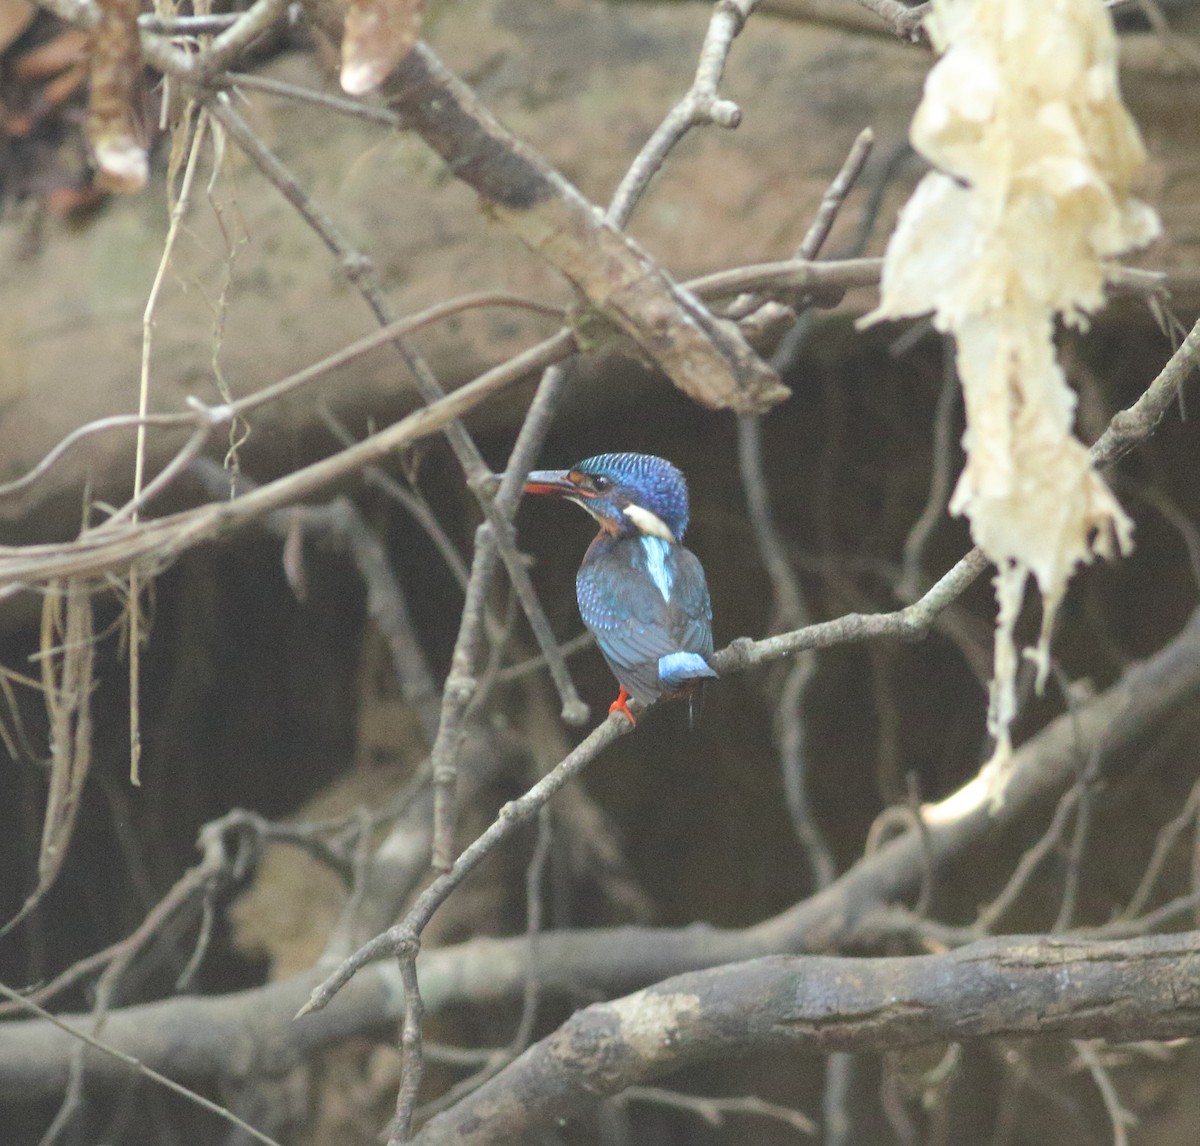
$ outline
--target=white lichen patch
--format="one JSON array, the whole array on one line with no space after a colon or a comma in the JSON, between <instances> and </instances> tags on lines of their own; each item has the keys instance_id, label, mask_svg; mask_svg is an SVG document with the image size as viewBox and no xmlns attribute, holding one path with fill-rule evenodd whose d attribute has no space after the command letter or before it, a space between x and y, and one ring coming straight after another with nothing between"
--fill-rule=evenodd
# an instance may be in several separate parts
<instances>
[{"instance_id":1,"label":"white lichen patch","mask_svg":"<svg viewBox=\"0 0 1200 1146\"><path fill-rule=\"evenodd\" d=\"M664 993L651 989L634 995L616 1005L619 1028L619 1037L639 1058L651 1061L660 1057L664 1048L668 1047L676 1040L678 1029L700 1014L701 1006L698 996L688 993Z\"/></svg>"},{"instance_id":2,"label":"white lichen patch","mask_svg":"<svg viewBox=\"0 0 1200 1146\"><path fill-rule=\"evenodd\" d=\"M924 178L903 211L885 257L880 306L864 322L932 313L937 328L954 336L967 416L966 465L950 503L951 512L968 516L975 541L998 566L996 587L999 609L989 728L997 739L996 763L1010 756L1009 726L1016 709L1013 628L1030 575L1042 593L1044 622L1037 652L1040 686L1048 669L1048 638L1069 578L1078 564L1130 549L1132 525L1072 432L1076 399L1057 360L1053 339L1056 318L1080 327L1101 304L1113 257L1151 241L1160 231L1156 214L1129 191L1145 149L1118 92L1115 34L1102 0L936 0L926 26L942 57L931 71L911 131L913 145L939 169Z\"/></svg>"}]
</instances>

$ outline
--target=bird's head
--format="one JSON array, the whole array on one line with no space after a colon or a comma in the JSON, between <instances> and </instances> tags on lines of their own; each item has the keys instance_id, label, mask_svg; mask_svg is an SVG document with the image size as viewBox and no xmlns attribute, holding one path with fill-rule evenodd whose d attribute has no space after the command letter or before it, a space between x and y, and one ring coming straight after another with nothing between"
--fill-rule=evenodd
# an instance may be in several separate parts
<instances>
[{"instance_id":1,"label":"bird's head","mask_svg":"<svg viewBox=\"0 0 1200 1146\"><path fill-rule=\"evenodd\" d=\"M686 482L680 470L664 459L652 455L633 453L609 453L588 458L567 470L531 472L523 489L528 493L560 496L575 502L597 520L602 530L616 535L637 536L656 536L672 542L681 541L688 525L688 496Z\"/></svg>"}]
</instances>

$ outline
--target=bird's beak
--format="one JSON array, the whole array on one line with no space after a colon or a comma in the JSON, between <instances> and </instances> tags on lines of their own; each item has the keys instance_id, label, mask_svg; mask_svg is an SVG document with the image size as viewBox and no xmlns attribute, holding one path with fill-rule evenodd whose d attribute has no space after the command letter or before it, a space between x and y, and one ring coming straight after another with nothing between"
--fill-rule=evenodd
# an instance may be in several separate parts
<instances>
[{"instance_id":1,"label":"bird's beak","mask_svg":"<svg viewBox=\"0 0 1200 1146\"><path fill-rule=\"evenodd\" d=\"M530 472L523 488L525 493L564 496L576 499L594 497L594 495L583 489L569 478L569 470L544 470Z\"/></svg>"}]
</instances>

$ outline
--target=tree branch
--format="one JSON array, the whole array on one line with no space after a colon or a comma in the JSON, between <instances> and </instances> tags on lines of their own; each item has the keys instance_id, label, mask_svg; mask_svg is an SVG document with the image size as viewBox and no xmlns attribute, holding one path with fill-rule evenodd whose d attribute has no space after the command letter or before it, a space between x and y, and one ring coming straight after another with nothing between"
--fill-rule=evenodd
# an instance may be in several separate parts
<instances>
[{"instance_id":1,"label":"tree branch","mask_svg":"<svg viewBox=\"0 0 1200 1146\"><path fill-rule=\"evenodd\" d=\"M679 388L703 405L745 412L767 409L789 393L731 324L719 322L691 293L678 286L644 250L601 216L587 199L541 156L510 134L425 44L418 44L392 75L386 88L389 103L418 135L447 162L453 174L480 194L497 218L577 286L602 315L635 341Z\"/></svg>"},{"instance_id":2,"label":"tree branch","mask_svg":"<svg viewBox=\"0 0 1200 1146\"><path fill-rule=\"evenodd\" d=\"M948 798L923 810L928 836L910 830L863 858L826 889L770 919L738 931L696 925L672 929L631 927L543 933L538 941L538 984L545 996L584 991L607 994L631 990L682 972L778 953L834 950L862 940L860 928L874 927L880 906L904 901L918 891L929 856L937 868L952 862L1006 825L1051 800L1076 779L1079 754L1103 747L1104 774L1113 779L1136 768L1147 739L1200 696L1200 616L1197 612L1178 637L1076 713L1060 716L1016 752L998 811L991 810L986 779L977 777ZM107 1043L179 1078L278 1073L324 1046L363 1032L393 1030L405 1007L397 965L388 960L366 966L343 987L336 1004L293 1024L291 1018L325 973L320 969L249 991L213 998L184 997L112 1010L106 1025ZM422 994L429 1014L458 1003L485 1006L520 998L526 983L528 943L522 935L509 939L477 938L456 946L427 950L420 955ZM0 1100L27 1101L60 1093L66 1084L73 1041L44 1021L0 1023ZM89 1081L111 1083L124 1076L124 1068L112 1061L89 1058Z\"/></svg>"},{"instance_id":3,"label":"tree branch","mask_svg":"<svg viewBox=\"0 0 1200 1146\"><path fill-rule=\"evenodd\" d=\"M942 955L857 960L827 957L771 957L673 977L618 1001L588 1006L449 1111L433 1118L414 1139L423 1146L474 1146L526 1140L592 1108L599 1100L683 1066L757 1051L792 1048L822 1053L853 1050L874 1052L961 1039L1054 1034L1077 1038L1164 1039L1200 1035L1200 980L1193 971L1200 954L1200 932L1117 941L1087 942L1035 937L987 939Z\"/></svg>"}]
</instances>

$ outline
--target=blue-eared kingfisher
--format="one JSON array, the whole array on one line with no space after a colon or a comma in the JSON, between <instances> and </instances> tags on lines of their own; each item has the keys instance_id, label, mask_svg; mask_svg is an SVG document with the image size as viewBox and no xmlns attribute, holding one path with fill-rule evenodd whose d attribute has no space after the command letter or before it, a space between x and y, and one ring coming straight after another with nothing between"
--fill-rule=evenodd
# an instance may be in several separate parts
<instances>
[{"instance_id":1,"label":"blue-eared kingfisher","mask_svg":"<svg viewBox=\"0 0 1200 1146\"><path fill-rule=\"evenodd\" d=\"M708 660L713 650L710 597L703 569L697 557L681 544L689 519L687 483L680 470L661 457L635 453L610 453L593 456L564 471L532 471L524 487L526 493L560 496L576 503L596 520L601 530L586 551L575 582L582 621L593 634L621 689L609 712L619 711L636 724L626 702L631 698L645 706L661 699L687 698L694 717L703 679L718 677Z\"/></svg>"}]
</instances>

